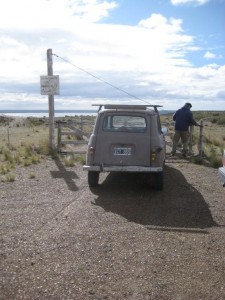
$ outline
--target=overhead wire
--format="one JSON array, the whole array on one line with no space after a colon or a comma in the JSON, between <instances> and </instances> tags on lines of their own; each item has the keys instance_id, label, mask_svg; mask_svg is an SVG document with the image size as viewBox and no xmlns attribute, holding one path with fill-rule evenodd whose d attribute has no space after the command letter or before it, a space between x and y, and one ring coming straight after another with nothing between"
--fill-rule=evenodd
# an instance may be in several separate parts
<instances>
[{"instance_id":1,"label":"overhead wire","mask_svg":"<svg viewBox=\"0 0 225 300\"><path fill-rule=\"evenodd\" d=\"M150 105L150 103L130 93L124 90L123 89L116 86L105 80L104 80L98 76L97 76L86 70L80 67L66 59L54 53L51 55L53 55L67 63L70 64L81 71L85 73L102 82L110 86L115 89L119 90L120 91L131 97L144 102Z\"/></svg>"}]
</instances>

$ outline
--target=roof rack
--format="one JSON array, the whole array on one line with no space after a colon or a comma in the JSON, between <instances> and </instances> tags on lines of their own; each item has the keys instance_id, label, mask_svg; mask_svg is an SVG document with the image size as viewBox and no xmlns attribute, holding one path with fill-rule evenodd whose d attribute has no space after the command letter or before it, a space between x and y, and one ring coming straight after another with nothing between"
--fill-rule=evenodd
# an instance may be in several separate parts
<instances>
[{"instance_id":1,"label":"roof rack","mask_svg":"<svg viewBox=\"0 0 225 300\"><path fill-rule=\"evenodd\" d=\"M99 111L102 109L103 106L105 109L124 109L133 110L131 109L140 110L145 110L149 107L153 107L155 111L158 111L158 107L163 107L160 105L153 105L149 104L143 105L132 105L116 104L92 104L92 106L99 106L98 112Z\"/></svg>"}]
</instances>

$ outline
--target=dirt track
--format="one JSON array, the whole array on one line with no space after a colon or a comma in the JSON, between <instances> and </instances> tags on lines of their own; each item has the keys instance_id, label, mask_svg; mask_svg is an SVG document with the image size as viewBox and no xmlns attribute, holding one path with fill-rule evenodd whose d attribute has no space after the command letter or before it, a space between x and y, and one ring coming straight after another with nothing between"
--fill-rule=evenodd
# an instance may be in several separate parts
<instances>
[{"instance_id":1,"label":"dirt track","mask_svg":"<svg viewBox=\"0 0 225 300\"><path fill-rule=\"evenodd\" d=\"M12 183L0 183L1 223L1 299L147 299L169 299L173 300L206 299L225 300L225 192L215 169L191 164L187 161L177 158L167 160L165 175L165 187L162 193L151 188L146 177L129 174L105 174L100 176L100 188L90 191L87 185L86 174L79 165L74 168L66 168L57 160L48 160L44 163L27 168L17 170L17 180ZM37 176L33 179L28 178L31 171Z\"/></svg>"}]
</instances>

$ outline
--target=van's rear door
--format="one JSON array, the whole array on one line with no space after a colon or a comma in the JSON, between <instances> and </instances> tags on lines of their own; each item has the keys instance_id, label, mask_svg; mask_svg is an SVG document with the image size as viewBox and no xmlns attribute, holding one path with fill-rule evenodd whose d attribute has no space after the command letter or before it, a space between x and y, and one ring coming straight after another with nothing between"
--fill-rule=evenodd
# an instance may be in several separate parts
<instances>
[{"instance_id":1,"label":"van's rear door","mask_svg":"<svg viewBox=\"0 0 225 300\"><path fill-rule=\"evenodd\" d=\"M150 117L140 113L130 114L127 112L121 113L116 112L114 113L108 113L102 116L99 125L96 141L93 164L101 164L111 166L117 165L124 166L150 166Z\"/></svg>"}]
</instances>

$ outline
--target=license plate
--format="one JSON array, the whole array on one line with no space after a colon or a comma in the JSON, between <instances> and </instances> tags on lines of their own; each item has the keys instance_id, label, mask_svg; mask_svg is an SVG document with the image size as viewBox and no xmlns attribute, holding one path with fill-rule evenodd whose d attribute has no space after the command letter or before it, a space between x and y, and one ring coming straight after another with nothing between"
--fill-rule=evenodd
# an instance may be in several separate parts
<instances>
[{"instance_id":1,"label":"license plate","mask_svg":"<svg viewBox=\"0 0 225 300\"><path fill-rule=\"evenodd\" d=\"M113 154L116 155L131 155L131 148L114 148L114 150Z\"/></svg>"}]
</instances>

